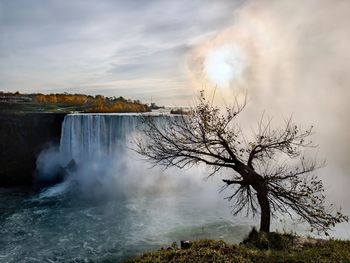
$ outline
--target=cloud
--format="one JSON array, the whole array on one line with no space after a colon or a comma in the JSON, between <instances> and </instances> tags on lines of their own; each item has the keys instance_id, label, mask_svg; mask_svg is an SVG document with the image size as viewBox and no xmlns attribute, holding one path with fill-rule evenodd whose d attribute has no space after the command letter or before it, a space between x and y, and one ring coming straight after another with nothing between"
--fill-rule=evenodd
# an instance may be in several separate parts
<instances>
[{"instance_id":1,"label":"cloud","mask_svg":"<svg viewBox=\"0 0 350 263\"><path fill-rule=\"evenodd\" d=\"M66 89L66 91L96 82L151 78L153 77L176 80L182 85L182 80L185 75L182 68L188 48L198 38L221 29L231 23L233 11L241 5L243 1L218 1L214 3L210 1L191 1L179 0L170 2L161 0L141 1L114 1L110 0L96 1L89 0L85 1L79 0L75 1L39 0L32 3L24 0L16 0L10 1L0 0L0 71L2 75L0 82L0 89L27 91L55 91ZM115 87L109 94L118 95L119 87ZM178 86L179 94L185 91L187 87ZM145 85L145 90L148 94L152 88ZM174 103L182 100L174 97ZM140 93L140 100L144 96ZM98 87L95 92L99 92Z\"/></svg>"},{"instance_id":2,"label":"cloud","mask_svg":"<svg viewBox=\"0 0 350 263\"><path fill-rule=\"evenodd\" d=\"M74 1L44 0L29 1L23 0L0 0L0 90L35 92L60 92L67 91L128 97L147 100L152 96L155 102L170 104L191 104L191 100L196 91L206 86L209 91L210 87L203 73L205 59L209 51L224 45L238 46L244 53L247 59L244 73L233 82L231 91L217 90L216 97L219 102L229 104L233 95L248 90L249 100L245 121L249 128L264 109L275 117L276 121L293 113L296 120L305 125L313 123L317 131L315 138L321 147L318 155L328 157L328 167L323 171L333 198L339 201L348 199L350 142L350 125L347 120L350 112L350 29L348 21L350 14L350 2L339 0L293 0L256 0L238 1L226 0L215 1L209 0L177 1L153 0L148 1L78 0Z\"/></svg>"}]
</instances>

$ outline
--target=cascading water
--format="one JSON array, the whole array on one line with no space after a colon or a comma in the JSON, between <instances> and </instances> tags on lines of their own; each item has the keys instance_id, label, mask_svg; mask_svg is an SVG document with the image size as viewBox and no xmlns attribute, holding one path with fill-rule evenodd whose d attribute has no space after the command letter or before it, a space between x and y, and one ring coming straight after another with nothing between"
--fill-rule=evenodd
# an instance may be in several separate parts
<instances>
[{"instance_id":1,"label":"cascading water","mask_svg":"<svg viewBox=\"0 0 350 263\"><path fill-rule=\"evenodd\" d=\"M63 123L59 150L66 161L73 159L78 162L80 162L87 158L95 158L99 156L109 156L113 155L117 152L122 152L125 150L129 136L134 132L137 124L140 123L140 116L134 115L88 114L72 114L66 116Z\"/></svg>"},{"instance_id":2,"label":"cascading water","mask_svg":"<svg viewBox=\"0 0 350 263\"><path fill-rule=\"evenodd\" d=\"M150 169L148 164L140 161L128 147L131 140L141 119L139 115L99 114L74 114L66 116L62 128L61 141L59 147L48 149L42 152L37 161L40 178L54 176L65 166L68 174L61 183L43 189L39 193L30 189L0 190L0 262L120 262L129 257L147 250L152 250L169 245L175 241L200 238L219 238L231 242L240 242L256 222L244 218L232 217L228 203L223 198L229 193L218 195L221 177L217 176L208 181L202 181L208 173L200 167L186 171L177 169L164 172L159 169ZM76 167L69 169L73 159ZM159 117L157 121L162 122L163 117Z\"/></svg>"},{"instance_id":3,"label":"cascading water","mask_svg":"<svg viewBox=\"0 0 350 263\"><path fill-rule=\"evenodd\" d=\"M33 192L0 192L0 206L6 213L0 215L0 245L0 261L9 262L92 262L108 261L119 262L126 258L146 250L155 249L178 240L200 238L220 238L233 242L240 242L249 230L251 222L244 219L233 219L227 202L218 193L220 180L206 182L202 180L207 173L200 168L186 171L176 169L165 172L159 169L151 169L149 164L141 161L134 152L129 150L130 142L137 131L136 127L141 123L140 115L116 114L72 114L65 117L59 147L47 149L41 153L37 161L37 168L41 178L56 176L64 167L68 173L61 183L42 189L39 193ZM74 169L69 168L74 159ZM159 117L157 121L161 122L163 117Z\"/></svg>"},{"instance_id":4,"label":"cascading water","mask_svg":"<svg viewBox=\"0 0 350 263\"><path fill-rule=\"evenodd\" d=\"M136 127L141 123L142 116L134 114L70 114L65 117L62 126L60 144L58 149L42 153L38 159L37 163L39 180L54 181L63 181L65 182L43 192L42 196L51 196L64 193L74 187L74 191L79 190L83 192L91 194L91 188L101 193L121 193L115 190L125 181L125 175L130 174L130 168L135 169L135 164L138 161L132 158L133 154L128 147L133 135L137 131ZM134 163L131 164L131 159Z\"/></svg>"}]
</instances>

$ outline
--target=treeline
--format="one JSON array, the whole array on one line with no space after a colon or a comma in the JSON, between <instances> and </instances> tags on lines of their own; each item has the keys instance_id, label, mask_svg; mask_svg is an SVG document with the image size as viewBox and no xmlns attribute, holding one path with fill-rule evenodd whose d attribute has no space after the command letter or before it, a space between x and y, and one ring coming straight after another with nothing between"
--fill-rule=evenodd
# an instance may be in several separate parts
<instances>
[{"instance_id":1,"label":"treeline","mask_svg":"<svg viewBox=\"0 0 350 263\"><path fill-rule=\"evenodd\" d=\"M151 111L150 107L148 105L144 104L137 100L131 101L132 100L127 100L122 97L118 97L106 98L100 95L98 95L94 97L92 101L88 102L88 104L91 103L91 107L87 108L84 112L95 112L100 113L104 112L108 113L119 112L146 112Z\"/></svg>"},{"instance_id":2,"label":"treeline","mask_svg":"<svg viewBox=\"0 0 350 263\"><path fill-rule=\"evenodd\" d=\"M78 105L82 105L87 103L89 99L93 101L94 97L81 94L67 94L63 93L65 94L34 94L33 98L36 102L41 103L57 104Z\"/></svg>"},{"instance_id":3,"label":"treeline","mask_svg":"<svg viewBox=\"0 0 350 263\"><path fill-rule=\"evenodd\" d=\"M16 101L16 98L30 98L31 103L34 103L42 105L55 105L58 107L70 107L77 111L93 113L102 113L125 112L145 112L152 111L148 105L142 103L138 100L128 100L122 97L106 97L99 95L94 96L82 94L70 94L66 93L46 94L37 93L33 94L22 94L18 92L12 93L6 92L0 92L0 96L4 102L8 97L8 101Z\"/></svg>"}]
</instances>

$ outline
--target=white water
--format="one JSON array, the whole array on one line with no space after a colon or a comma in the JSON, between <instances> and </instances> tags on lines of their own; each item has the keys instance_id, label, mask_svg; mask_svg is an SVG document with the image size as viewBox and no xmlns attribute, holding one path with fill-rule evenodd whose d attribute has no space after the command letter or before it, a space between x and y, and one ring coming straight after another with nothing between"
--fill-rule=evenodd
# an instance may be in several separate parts
<instances>
[{"instance_id":1,"label":"white water","mask_svg":"<svg viewBox=\"0 0 350 263\"><path fill-rule=\"evenodd\" d=\"M59 150L67 162L73 159L78 162L83 162L85 158L95 158L101 156L110 156L125 151L128 141L133 132L135 132L136 126L140 121L140 117L136 115L115 115L76 114L72 115L67 115L64 120L62 127L62 131Z\"/></svg>"},{"instance_id":2,"label":"white water","mask_svg":"<svg viewBox=\"0 0 350 263\"><path fill-rule=\"evenodd\" d=\"M140 161L140 157L130 150L132 138L137 132L136 127L141 123L138 115L79 114L66 115L63 125L60 146L44 150L37 160L38 176L43 179L53 176L60 166L65 167L73 158L76 163L75 169L70 170L67 178L61 183L43 190L38 193L28 190L0 191L0 236L0 261L9 262L79 262L90 261L97 262L105 260L117 262L143 251L169 245L174 241L201 238L220 238L230 242L240 242L256 222L244 217L231 217L229 204L224 198L229 192L219 194L218 189L221 184L219 175L209 180L203 180L208 173L203 167L193 168L187 171L174 169L165 172L157 168L152 168L145 162ZM292 225L287 221L282 227Z\"/></svg>"},{"instance_id":3,"label":"white water","mask_svg":"<svg viewBox=\"0 0 350 263\"><path fill-rule=\"evenodd\" d=\"M126 183L125 176L129 176L128 182L134 177L129 174L137 171L143 164L135 158L135 154L129 149L130 143L138 125L141 119L139 115L122 114L122 115L110 114L72 114L66 116L62 125L60 144L58 148L52 148L45 151L40 155L37 161L38 173L39 180L44 179L50 179L51 176L56 176L59 169L69 166L70 162L74 161L74 167L71 169L65 169L68 175L65 182L48 189L41 194L41 197L49 197L66 193L72 190L80 190L82 193L97 194L96 191L101 193L116 194L120 185Z\"/></svg>"},{"instance_id":4,"label":"white water","mask_svg":"<svg viewBox=\"0 0 350 263\"><path fill-rule=\"evenodd\" d=\"M59 147L48 149L42 152L37 161L39 179L44 179L54 175L60 166L65 167L73 158L77 166L69 171L69 175L63 182L45 189L38 194L31 194L25 197L25 209L9 215L3 226L5 230L9 224L15 224L15 228L28 233L28 239L18 241L18 245L5 246L3 254L14 262L20 259L28 259L34 250L39 256L34 259L43 260L48 259L56 261L56 253L62 261L75 259L94 260L109 257L119 260L144 250L153 249L184 239L207 238L221 238L233 242L240 242L254 223L244 218L233 218L230 212L229 203L222 198L226 196L218 193L221 177L214 180L203 180L208 173L203 167L186 171L175 169L164 171L158 168L152 168L130 149L133 136L138 132L137 127L141 119L139 115L73 114L65 117L62 127L62 133ZM24 223L38 213L39 218L31 229ZM12 231L3 234L8 239L15 239ZM37 242L29 241L32 236L36 237ZM20 247L20 252L11 253ZM161 122L163 117L156 117ZM50 222L49 229L45 222ZM15 205L22 206L21 202Z\"/></svg>"}]
</instances>

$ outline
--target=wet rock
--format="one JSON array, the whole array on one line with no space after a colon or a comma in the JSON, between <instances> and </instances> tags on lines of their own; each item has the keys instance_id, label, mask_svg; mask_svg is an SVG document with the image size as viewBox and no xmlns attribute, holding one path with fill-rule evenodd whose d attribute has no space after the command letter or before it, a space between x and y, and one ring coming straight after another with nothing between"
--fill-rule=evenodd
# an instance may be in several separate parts
<instances>
[{"instance_id":1,"label":"wet rock","mask_svg":"<svg viewBox=\"0 0 350 263\"><path fill-rule=\"evenodd\" d=\"M58 165L50 171L50 174L45 174L40 177L36 183L37 187L44 187L54 185L63 182L77 170L77 165L74 159L73 159L65 166Z\"/></svg>"},{"instance_id":2,"label":"wet rock","mask_svg":"<svg viewBox=\"0 0 350 263\"><path fill-rule=\"evenodd\" d=\"M75 172L77 169L77 165L74 159L72 159L65 168L65 170L66 170L70 173Z\"/></svg>"}]
</instances>

